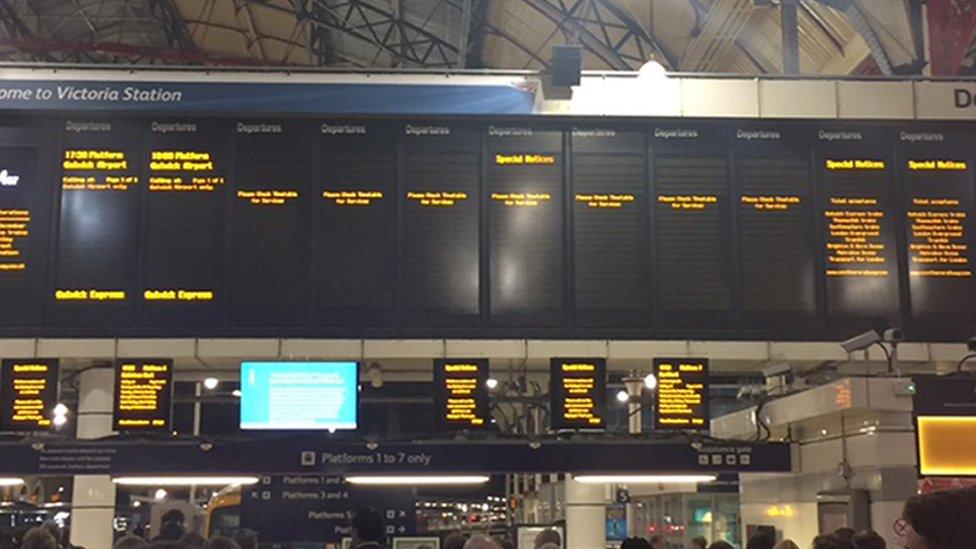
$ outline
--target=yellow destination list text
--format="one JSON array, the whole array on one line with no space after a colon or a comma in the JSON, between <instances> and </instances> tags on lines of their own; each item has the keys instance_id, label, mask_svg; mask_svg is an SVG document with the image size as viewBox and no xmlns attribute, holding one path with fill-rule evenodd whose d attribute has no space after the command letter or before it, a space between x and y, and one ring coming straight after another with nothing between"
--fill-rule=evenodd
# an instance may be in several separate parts
<instances>
[{"instance_id":1,"label":"yellow destination list text","mask_svg":"<svg viewBox=\"0 0 976 549\"><path fill-rule=\"evenodd\" d=\"M544 203L551 201L551 195L547 193L518 192L504 193L498 193L492 192L491 197L492 201L503 203L507 207L529 207L531 208L538 207Z\"/></svg>"},{"instance_id":2,"label":"yellow destination list text","mask_svg":"<svg viewBox=\"0 0 976 549\"><path fill-rule=\"evenodd\" d=\"M31 212L26 209L0 209L0 274L27 271L26 257L22 248L30 234Z\"/></svg>"},{"instance_id":3,"label":"yellow destination list text","mask_svg":"<svg viewBox=\"0 0 976 549\"><path fill-rule=\"evenodd\" d=\"M461 202L468 200L468 195L466 192L454 191L406 191L406 199L423 207L439 208L452 207Z\"/></svg>"},{"instance_id":4,"label":"yellow destination list text","mask_svg":"<svg viewBox=\"0 0 976 549\"><path fill-rule=\"evenodd\" d=\"M253 205L262 206L279 206L298 199L299 195L298 191L292 190L239 190L237 193L237 198L244 200Z\"/></svg>"},{"instance_id":5,"label":"yellow destination list text","mask_svg":"<svg viewBox=\"0 0 976 549\"><path fill-rule=\"evenodd\" d=\"M383 199L384 196L382 191L374 190L323 190L322 197L326 203L344 207L355 207L370 206L376 201Z\"/></svg>"},{"instance_id":6,"label":"yellow destination list text","mask_svg":"<svg viewBox=\"0 0 976 549\"><path fill-rule=\"evenodd\" d=\"M636 196L632 194L594 193L577 193L575 196L575 201L586 205L590 208L607 209L617 209L621 208L626 204L631 204L635 202Z\"/></svg>"}]
</instances>

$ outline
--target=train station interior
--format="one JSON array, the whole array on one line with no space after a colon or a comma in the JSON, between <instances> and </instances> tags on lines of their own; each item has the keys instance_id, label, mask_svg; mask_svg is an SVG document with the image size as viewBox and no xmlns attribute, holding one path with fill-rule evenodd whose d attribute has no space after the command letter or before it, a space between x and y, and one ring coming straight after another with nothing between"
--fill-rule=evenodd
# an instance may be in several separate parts
<instances>
[{"instance_id":1,"label":"train station interior","mask_svg":"<svg viewBox=\"0 0 976 549\"><path fill-rule=\"evenodd\" d=\"M976 549L976 0L0 0L0 549Z\"/></svg>"}]
</instances>

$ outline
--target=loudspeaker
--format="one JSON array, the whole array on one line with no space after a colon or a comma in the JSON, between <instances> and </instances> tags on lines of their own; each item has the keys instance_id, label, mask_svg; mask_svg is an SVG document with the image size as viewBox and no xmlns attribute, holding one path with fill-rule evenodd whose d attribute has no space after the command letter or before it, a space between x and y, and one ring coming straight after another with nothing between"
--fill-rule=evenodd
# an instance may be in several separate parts
<instances>
[{"instance_id":1,"label":"loudspeaker","mask_svg":"<svg viewBox=\"0 0 976 549\"><path fill-rule=\"evenodd\" d=\"M582 66L582 48L579 46L555 46L553 49L553 55L551 63L551 81L554 86L570 86L579 85Z\"/></svg>"}]
</instances>

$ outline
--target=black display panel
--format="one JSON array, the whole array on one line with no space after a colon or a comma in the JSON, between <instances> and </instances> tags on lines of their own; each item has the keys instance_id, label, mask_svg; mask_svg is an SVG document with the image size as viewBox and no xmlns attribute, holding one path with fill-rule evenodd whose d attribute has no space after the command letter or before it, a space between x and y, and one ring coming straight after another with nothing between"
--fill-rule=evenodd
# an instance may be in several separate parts
<instances>
[{"instance_id":1,"label":"black display panel","mask_svg":"<svg viewBox=\"0 0 976 549\"><path fill-rule=\"evenodd\" d=\"M143 323L147 325L189 326L206 326L223 322L224 284L225 217L229 170L228 153L229 126L214 122L158 119L149 123L147 188L143 224L145 234L143 243Z\"/></svg>"},{"instance_id":2,"label":"black display panel","mask_svg":"<svg viewBox=\"0 0 976 549\"><path fill-rule=\"evenodd\" d=\"M767 328L786 329L811 326L817 320L817 261L809 138L800 130L773 124L753 125L744 124L735 127L732 138L735 158L737 245L743 319L746 325Z\"/></svg>"},{"instance_id":3,"label":"black display panel","mask_svg":"<svg viewBox=\"0 0 976 549\"><path fill-rule=\"evenodd\" d=\"M434 406L434 425L445 430L484 429L490 422L490 404L487 383L489 376L489 359L435 359L433 363L434 371L433 384Z\"/></svg>"},{"instance_id":4,"label":"black display panel","mask_svg":"<svg viewBox=\"0 0 976 549\"><path fill-rule=\"evenodd\" d=\"M574 314L576 327L646 327L652 325L650 236L645 134L636 132L623 132L601 127L580 127L572 129L572 198Z\"/></svg>"},{"instance_id":5,"label":"black display panel","mask_svg":"<svg viewBox=\"0 0 976 549\"><path fill-rule=\"evenodd\" d=\"M137 306L141 300L136 281L140 193L143 186L143 129L136 121L72 119L64 123L59 158L60 211L55 272L49 312L53 324L71 326L127 326L135 323Z\"/></svg>"},{"instance_id":6,"label":"black display panel","mask_svg":"<svg viewBox=\"0 0 976 549\"><path fill-rule=\"evenodd\" d=\"M0 362L0 432L23 432L40 431L50 429L53 424L54 409L57 404L59 392L59 361L55 359L5 359Z\"/></svg>"},{"instance_id":7,"label":"black display panel","mask_svg":"<svg viewBox=\"0 0 976 549\"><path fill-rule=\"evenodd\" d=\"M732 236L731 231L727 128L718 125L698 126L685 125L675 126L655 125L652 133L653 181L656 205L654 212L656 255L656 267L659 320L662 327L714 327L730 324L733 314Z\"/></svg>"},{"instance_id":8,"label":"black display panel","mask_svg":"<svg viewBox=\"0 0 976 549\"><path fill-rule=\"evenodd\" d=\"M402 301L402 320L405 326L477 326L480 319L480 202L479 198L480 164L480 136L476 129L457 124L408 124L402 126L403 154L403 176L399 191L401 222L400 237Z\"/></svg>"},{"instance_id":9,"label":"black display panel","mask_svg":"<svg viewBox=\"0 0 976 549\"><path fill-rule=\"evenodd\" d=\"M535 129L523 126L492 126L487 129L488 147L486 191L488 196L489 256L489 297L490 325L495 326L539 326L562 325L565 321L565 261L562 132Z\"/></svg>"},{"instance_id":10,"label":"black display panel","mask_svg":"<svg viewBox=\"0 0 976 549\"><path fill-rule=\"evenodd\" d=\"M125 433L148 432L168 432L171 428L173 384L173 361L169 359L120 359L115 362L115 384L113 414L113 430Z\"/></svg>"},{"instance_id":11,"label":"black display panel","mask_svg":"<svg viewBox=\"0 0 976 549\"><path fill-rule=\"evenodd\" d=\"M968 336L976 318L976 284L973 245L974 217L973 140L968 132L917 129L899 131L897 154L898 173L902 188L901 196L904 228L905 249L910 297L912 327L930 332L941 329L958 330L961 338Z\"/></svg>"},{"instance_id":12,"label":"black display panel","mask_svg":"<svg viewBox=\"0 0 976 549\"><path fill-rule=\"evenodd\" d=\"M45 168L51 164L52 145L40 131L2 128L0 132L0 326L39 326L43 321L50 220L52 200L50 170Z\"/></svg>"},{"instance_id":13,"label":"black display panel","mask_svg":"<svg viewBox=\"0 0 976 549\"><path fill-rule=\"evenodd\" d=\"M396 210L397 136L392 127L374 123L352 122L327 122L320 125L321 159L318 166L316 208L318 217L316 278L314 283L317 294L317 324L325 326L391 326L396 322Z\"/></svg>"},{"instance_id":14,"label":"black display panel","mask_svg":"<svg viewBox=\"0 0 976 549\"><path fill-rule=\"evenodd\" d=\"M312 126L298 122L248 122L237 122L235 129L236 142L230 261L230 277L228 317L231 324L250 326L291 326L308 324L310 309L310 220L312 155L307 144L317 137Z\"/></svg>"},{"instance_id":15,"label":"black display panel","mask_svg":"<svg viewBox=\"0 0 976 549\"><path fill-rule=\"evenodd\" d=\"M823 273L826 278L826 312L836 328L843 332L898 322L899 294L896 229L895 173L892 167L892 133L882 128L823 127L818 131L816 161L820 179L819 213L824 256Z\"/></svg>"},{"instance_id":16,"label":"black display panel","mask_svg":"<svg viewBox=\"0 0 976 549\"><path fill-rule=\"evenodd\" d=\"M550 423L553 430L579 429L584 430L600 430L605 428L606 400L606 360L601 358L553 358L550 362Z\"/></svg>"},{"instance_id":17,"label":"black display panel","mask_svg":"<svg viewBox=\"0 0 976 549\"><path fill-rule=\"evenodd\" d=\"M658 384L655 394L656 407L655 424L657 430L707 430L709 426L709 403L708 358L654 358L653 365Z\"/></svg>"}]
</instances>

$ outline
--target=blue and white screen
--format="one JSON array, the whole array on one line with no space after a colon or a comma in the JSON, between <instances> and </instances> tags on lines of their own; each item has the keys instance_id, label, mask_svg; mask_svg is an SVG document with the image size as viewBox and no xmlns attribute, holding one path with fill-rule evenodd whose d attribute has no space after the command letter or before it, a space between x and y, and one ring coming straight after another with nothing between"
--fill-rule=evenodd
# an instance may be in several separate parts
<instances>
[{"instance_id":1,"label":"blue and white screen","mask_svg":"<svg viewBox=\"0 0 976 549\"><path fill-rule=\"evenodd\" d=\"M243 362L241 366L241 414L240 425L242 429L289 429L304 430L353 429L357 428L358 396L358 366L356 362Z\"/></svg>"}]
</instances>

